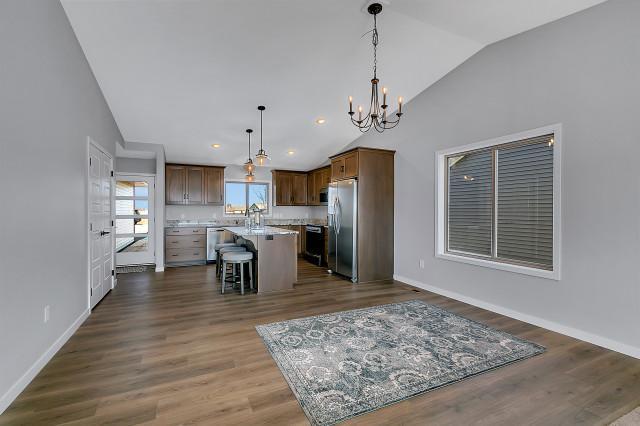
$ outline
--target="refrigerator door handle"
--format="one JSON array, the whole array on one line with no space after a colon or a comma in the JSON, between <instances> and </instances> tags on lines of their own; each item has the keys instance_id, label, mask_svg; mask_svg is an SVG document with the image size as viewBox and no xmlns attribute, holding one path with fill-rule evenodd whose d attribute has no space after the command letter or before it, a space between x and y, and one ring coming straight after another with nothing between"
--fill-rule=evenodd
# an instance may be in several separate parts
<instances>
[{"instance_id":1,"label":"refrigerator door handle","mask_svg":"<svg viewBox=\"0 0 640 426\"><path fill-rule=\"evenodd\" d=\"M336 214L337 220L337 233L339 234L341 229L342 213L342 207L339 198L336 198L337 212L337 216Z\"/></svg>"}]
</instances>

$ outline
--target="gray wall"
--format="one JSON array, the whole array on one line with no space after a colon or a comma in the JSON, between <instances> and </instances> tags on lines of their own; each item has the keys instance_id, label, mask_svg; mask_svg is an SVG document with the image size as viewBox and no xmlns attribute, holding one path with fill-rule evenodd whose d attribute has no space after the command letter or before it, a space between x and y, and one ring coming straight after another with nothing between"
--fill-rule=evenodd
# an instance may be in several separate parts
<instances>
[{"instance_id":1,"label":"gray wall","mask_svg":"<svg viewBox=\"0 0 640 426\"><path fill-rule=\"evenodd\" d=\"M402 122L397 128L380 135L370 131L352 145L396 148L396 248L395 271L397 276L432 286L527 316L555 323L557 329L568 328L587 333L597 341L612 340L611 344L640 356L640 182L638 163L640 156L640 30L640 2L636 0L612 0L601 5L487 47L407 104ZM562 280L553 281L434 258L434 201L434 151L536 128L559 122L563 124L562 205ZM419 258L426 260L425 269L419 269Z\"/></svg>"},{"instance_id":2,"label":"gray wall","mask_svg":"<svg viewBox=\"0 0 640 426\"><path fill-rule=\"evenodd\" d=\"M86 188L87 170L87 137L91 136L115 157L115 143L121 136L59 1L17 0L2 0L0 6L0 196L3 201L0 216L0 340L0 398L10 396L7 392L47 350L88 308ZM51 320L43 324L43 309L46 304L51 305ZM7 401L0 399L0 412Z\"/></svg>"},{"instance_id":3,"label":"gray wall","mask_svg":"<svg viewBox=\"0 0 640 426\"><path fill-rule=\"evenodd\" d=\"M131 173L156 174L156 159L145 159L133 158L117 157L116 160L115 170L119 173Z\"/></svg>"}]
</instances>

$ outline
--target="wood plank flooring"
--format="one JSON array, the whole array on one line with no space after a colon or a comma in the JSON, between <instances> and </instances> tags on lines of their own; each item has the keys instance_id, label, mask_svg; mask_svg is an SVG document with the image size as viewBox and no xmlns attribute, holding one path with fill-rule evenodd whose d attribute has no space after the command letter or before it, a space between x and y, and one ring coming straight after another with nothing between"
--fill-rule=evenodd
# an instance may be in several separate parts
<instances>
[{"instance_id":1,"label":"wood plank flooring","mask_svg":"<svg viewBox=\"0 0 640 426\"><path fill-rule=\"evenodd\" d=\"M292 291L269 295L220 294L213 265L168 269L163 273L148 272L118 275L119 285L97 307L89 318L28 387L0 418L0 424L45 424L94 425L237 424L304 425L308 423L289 387L254 329L255 325L271 322L418 298L467 317L546 346L546 353L389 406L346 422L355 425L466 425L540 425L607 424L640 405L640 361L602 348L431 293L393 282L353 285L348 281L328 275L323 269L301 260L299 264L299 282Z\"/></svg>"}]
</instances>

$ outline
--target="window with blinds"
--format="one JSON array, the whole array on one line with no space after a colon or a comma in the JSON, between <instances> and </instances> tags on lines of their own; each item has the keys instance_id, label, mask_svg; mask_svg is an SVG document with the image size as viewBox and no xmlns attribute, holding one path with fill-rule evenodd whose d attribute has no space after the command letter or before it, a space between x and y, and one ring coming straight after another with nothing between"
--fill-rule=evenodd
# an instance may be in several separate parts
<instances>
[{"instance_id":1,"label":"window with blinds","mask_svg":"<svg viewBox=\"0 0 640 426\"><path fill-rule=\"evenodd\" d=\"M480 149L446 156L446 250L451 253L548 270L553 270L553 164L554 134L547 134L541 136Z\"/></svg>"}]
</instances>

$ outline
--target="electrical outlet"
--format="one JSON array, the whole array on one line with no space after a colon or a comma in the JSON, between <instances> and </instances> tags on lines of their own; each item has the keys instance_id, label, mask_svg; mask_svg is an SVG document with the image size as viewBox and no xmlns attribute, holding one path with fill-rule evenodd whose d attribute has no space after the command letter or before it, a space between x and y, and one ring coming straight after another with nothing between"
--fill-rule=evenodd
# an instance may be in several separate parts
<instances>
[{"instance_id":1,"label":"electrical outlet","mask_svg":"<svg viewBox=\"0 0 640 426\"><path fill-rule=\"evenodd\" d=\"M425 263L424 259L420 259L419 261L419 265L420 269L424 269L425 265Z\"/></svg>"},{"instance_id":2,"label":"electrical outlet","mask_svg":"<svg viewBox=\"0 0 640 426\"><path fill-rule=\"evenodd\" d=\"M44 308L44 315L43 319L44 323L47 323L49 321L50 317L50 305L46 305Z\"/></svg>"}]
</instances>

